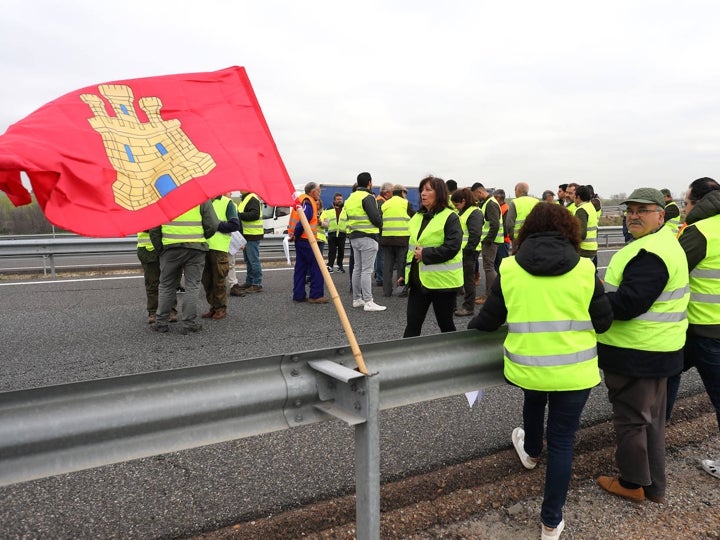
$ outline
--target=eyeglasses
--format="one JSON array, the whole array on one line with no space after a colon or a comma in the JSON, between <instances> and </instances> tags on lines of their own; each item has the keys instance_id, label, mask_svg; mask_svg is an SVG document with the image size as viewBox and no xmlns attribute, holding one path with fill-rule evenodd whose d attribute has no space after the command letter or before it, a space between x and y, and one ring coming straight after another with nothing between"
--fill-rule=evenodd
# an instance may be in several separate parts
<instances>
[{"instance_id":1,"label":"eyeglasses","mask_svg":"<svg viewBox=\"0 0 720 540\"><path fill-rule=\"evenodd\" d=\"M623 215L626 216L636 215L641 216L645 216L653 212L658 212L661 210L657 209L653 209L641 208L642 209L634 210L628 209L623 212Z\"/></svg>"}]
</instances>

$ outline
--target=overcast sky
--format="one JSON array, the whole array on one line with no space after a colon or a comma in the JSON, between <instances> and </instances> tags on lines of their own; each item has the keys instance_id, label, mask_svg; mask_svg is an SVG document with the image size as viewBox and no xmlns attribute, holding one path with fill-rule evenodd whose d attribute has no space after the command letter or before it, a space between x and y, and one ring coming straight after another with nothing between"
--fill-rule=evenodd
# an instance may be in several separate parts
<instances>
[{"instance_id":1,"label":"overcast sky","mask_svg":"<svg viewBox=\"0 0 720 540\"><path fill-rule=\"evenodd\" d=\"M371 171L376 185L387 180L415 186L428 173L457 180L462 187L477 181L512 192L515 182L527 181L534 195L568 181L592 184L603 197L642 186L668 187L679 198L691 180L703 176L720 177L720 2L713 0L495 1L317 1L125 0L117 3L94 0L3 0L0 35L3 83L0 87L0 132L45 103L75 89L107 81L165 74L217 70L233 65L245 66L291 179L299 185L311 180L351 184L359 171Z\"/></svg>"}]
</instances>

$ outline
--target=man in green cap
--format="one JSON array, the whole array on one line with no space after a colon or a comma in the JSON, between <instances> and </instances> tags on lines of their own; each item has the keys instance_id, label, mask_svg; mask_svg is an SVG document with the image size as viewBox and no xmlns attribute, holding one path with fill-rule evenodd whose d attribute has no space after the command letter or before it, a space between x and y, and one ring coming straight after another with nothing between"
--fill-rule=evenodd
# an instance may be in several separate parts
<instances>
[{"instance_id":1,"label":"man in green cap","mask_svg":"<svg viewBox=\"0 0 720 540\"><path fill-rule=\"evenodd\" d=\"M665 416L667 392L667 378L680 372L683 365L683 349L688 321L689 282L687 263L679 243L669 228L663 226L665 201L661 192L653 188L639 188L624 202L627 227L634 239L612 257L605 274L605 289L613 309L613 324L606 333L598 335L597 347L599 366L603 371L613 412L612 419L615 430L617 447L615 455L619 476L599 476L598 484L612 494L637 502L647 499L663 503L666 489L665 468Z\"/></svg>"}]
</instances>

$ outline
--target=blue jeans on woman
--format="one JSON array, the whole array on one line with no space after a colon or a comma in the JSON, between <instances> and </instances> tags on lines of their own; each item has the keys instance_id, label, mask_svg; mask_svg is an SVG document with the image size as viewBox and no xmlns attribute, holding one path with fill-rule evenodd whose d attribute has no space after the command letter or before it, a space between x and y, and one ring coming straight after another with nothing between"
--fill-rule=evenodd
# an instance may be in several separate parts
<instances>
[{"instance_id":1,"label":"blue jeans on woman","mask_svg":"<svg viewBox=\"0 0 720 540\"><path fill-rule=\"evenodd\" d=\"M565 503L571 474L575 434L579 426L579 420L591 389L571 391L546 392L522 389L524 393L523 418L525 437L524 447L529 456L538 457L542 453L546 403L549 404L547 424L547 460L544 497L541 509L541 520L547 527L556 528L562 519L562 509Z\"/></svg>"}]
</instances>

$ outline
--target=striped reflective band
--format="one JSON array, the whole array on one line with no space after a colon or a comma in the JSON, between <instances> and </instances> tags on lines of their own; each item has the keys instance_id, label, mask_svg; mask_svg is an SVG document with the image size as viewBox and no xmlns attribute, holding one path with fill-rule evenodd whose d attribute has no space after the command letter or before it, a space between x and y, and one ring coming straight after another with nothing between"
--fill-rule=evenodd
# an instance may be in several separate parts
<instances>
[{"instance_id":1,"label":"striped reflective band","mask_svg":"<svg viewBox=\"0 0 720 540\"><path fill-rule=\"evenodd\" d=\"M163 232L163 237L169 239L205 239L202 234L187 234L173 233Z\"/></svg>"},{"instance_id":2,"label":"striped reflective band","mask_svg":"<svg viewBox=\"0 0 720 540\"><path fill-rule=\"evenodd\" d=\"M709 278L720 279L720 270L703 269L699 269L695 268L690 273L690 277L701 278Z\"/></svg>"},{"instance_id":3,"label":"striped reflective band","mask_svg":"<svg viewBox=\"0 0 720 540\"><path fill-rule=\"evenodd\" d=\"M709 303L720 303L720 295L697 293L691 293L690 297L690 301L696 302Z\"/></svg>"},{"instance_id":4,"label":"striped reflective band","mask_svg":"<svg viewBox=\"0 0 720 540\"><path fill-rule=\"evenodd\" d=\"M611 283L605 282L604 285L605 292L613 292L617 291L618 287L618 286L610 284Z\"/></svg>"},{"instance_id":5,"label":"striped reflective band","mask_svg":"<svg viewBox=\"0 0 720 540\"><path fill-rule=\"evenodd\" d=\"M587 229L586 229L588 232L593 231L597 231L598 229L597 225L592 227L587 227Z\"/></svg>"},{"instance_id":6,"label":"striped reflective band","mask_svg":"<svg viewBox=\"0 0 720 540\"><path fill-rule=\"evenodd\" d=\"M686 310L681 312L647 312L642 314L635 318L635 320L639 320L657 322L679 322L687 318L687 314Z\"/></svg>"},{"instance_id":7,"label":"striped reflective band","mask_svg":"<svg viewBox=\"0 0 720 540\"><path fill-rule=\"evenodd\" d=\"M166 225L173 226L202 226L202 221L171 221L171 222Z\"/></svg>"},{"instance_id":8,"label":"striped reflective band","mask_svg":"<svg viewBox=\"0 0 720 540\"><path fill-rule=\"evenodd\" d=\"M672 291L665 291L660 294L656 300L657 301L668 301L683 298L690 290L689 285L682 288L676 289Z\"/></svg>"},{"instance_id":9,"label":"striped reflective band","mask_svg":"<svg viewBox=\"0 0 720 540\"><path fill-rule=\"evenodd\" d=\"M436 272L462 269L462 261L457 263L451 263L453 264L444 263L428 265L424 265L420 268L422 272Z\"/></svg>"},{"instance_id":10,"label":"striped reflective band","mask_svg":"<svg viewBox=\"0 0 720 540\"><path fill-rule=\"evenodd\" d=\"M561 355L539 356L522 355L511 353L506 349L504 351L505 356L512 362L520 365L544 367L574 364L591 360L597 357L596 346L588 349L574 353Z\"/></svg>"},{"instance_id":11,"label":"striped reflective band","mask_svg":"<svg viewBox=\"0 0 720 540\"><path fill-rule=\"evenodd\" d=\"M561 332L568 331L577 331L592 330L593 328L591 321L580 321L566 320L564 321L546 321L524 322L518 322L508 323L508 328L510 332L519 333Z\"/></svg>"}]
</instances>

